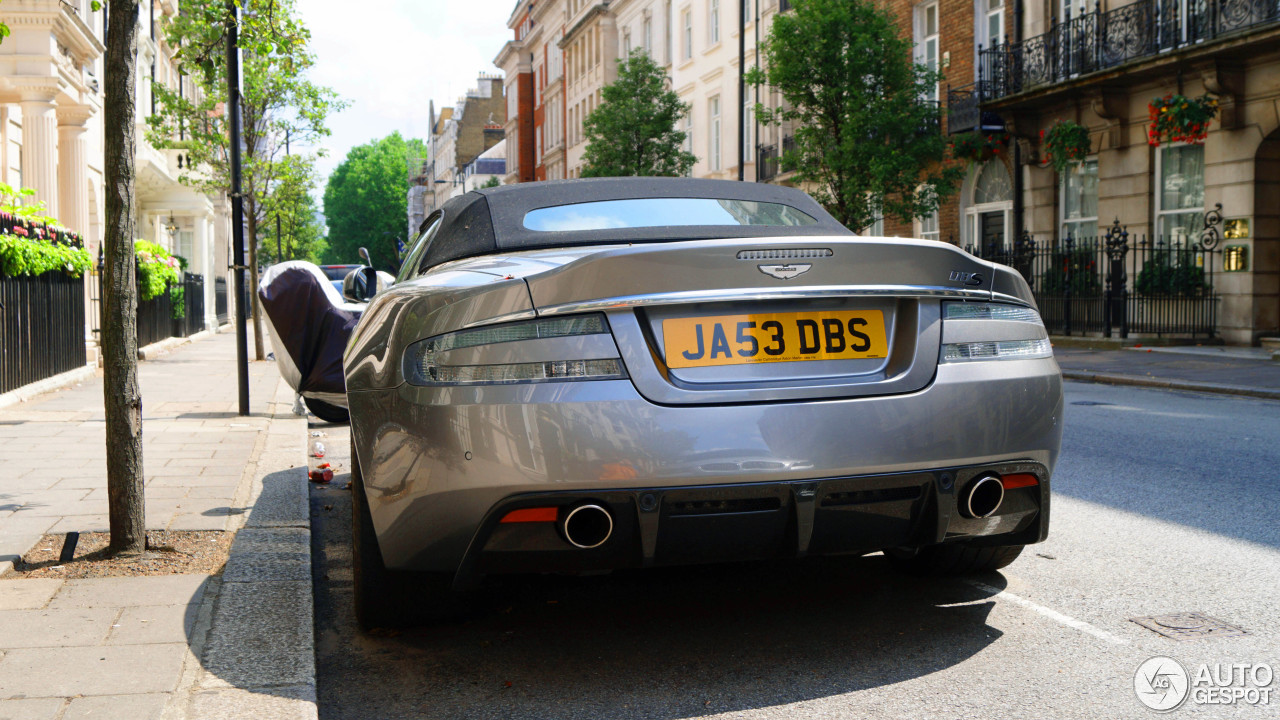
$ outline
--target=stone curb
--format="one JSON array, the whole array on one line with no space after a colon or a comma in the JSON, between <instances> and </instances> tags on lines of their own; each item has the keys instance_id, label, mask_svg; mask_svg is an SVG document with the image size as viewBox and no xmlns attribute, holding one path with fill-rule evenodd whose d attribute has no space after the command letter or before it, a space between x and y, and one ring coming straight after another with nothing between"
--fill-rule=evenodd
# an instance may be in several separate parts
<instances>
[{"instance_id":1,"label":"stone curb","mask_svg":"<svg viewBox=\"0 0 1280 720\"><path fill-rule=\"evenodd\" d=\"M1280 400L1280 390L1273 390L1244 386L1217 383L1186 381L1173 379L1080 371L1069 371L1065 370L1061 372L1065 379L1108 384L1137 386L1164 389L1199 392L1273 400Z\"/></svg>"},{"instance_id":2,"label":"stone curb","mask_svg":"<svg viewBox=\"0 0 1280 720\"><path fill-rule=\"evenodd\" d=\"M0 408L22 403L36 396L80 383L93 378L97 369L96 365L87 365L14 389L0 395Z\"/></svg>"},{"instance_id":3,"label":"stone curb","mask_svg":"<svg viewBox=\"0 0 1280 720\"><path fill-rule=\"evenodd\" d=\"M305 463L299 464L305 453L307 420L292 413L293 391L281 379L271 405L272 421L264 433L266 440L252 474L243 526L238 529L224 573L207 591L200 613L201 632L193 634L184 678L163 714L164 720L219 717L292 718L311 720L317 718L309 505Z\"/></svg>"}]
</instances>

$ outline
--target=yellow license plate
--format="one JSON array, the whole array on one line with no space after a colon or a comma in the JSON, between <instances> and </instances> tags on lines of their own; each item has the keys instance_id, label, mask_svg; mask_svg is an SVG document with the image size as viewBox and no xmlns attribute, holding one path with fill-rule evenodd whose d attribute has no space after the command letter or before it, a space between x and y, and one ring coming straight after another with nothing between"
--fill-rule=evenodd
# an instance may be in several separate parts
<instances>
[{"instance_id":1,"label":"yellow license plate","mask_svg":"<svg viewBox=\"0 0 1280 720\"><path fill-rule=\"evenodd\" d=\"M818 311L681 318L664 320L662 324L667 363L670 368L700 367L757 363L874 358L887 357L887 345L883 313L878 310Z\"/></svg>"}]
</instances>

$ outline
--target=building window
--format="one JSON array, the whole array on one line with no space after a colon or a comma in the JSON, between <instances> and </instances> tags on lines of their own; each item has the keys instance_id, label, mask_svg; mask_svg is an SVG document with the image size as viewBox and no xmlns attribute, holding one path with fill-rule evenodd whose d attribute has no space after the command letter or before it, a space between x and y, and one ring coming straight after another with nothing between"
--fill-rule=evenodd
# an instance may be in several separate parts
<instances>
[{"instance_id":1,"label":"building window","mask_svg":"<svg viewBox=\"0 0 1280 720\"><path fill-rule=\"evenodd\" d=\"M683 21L683 38L682 59L687 60L691 59L693 52L693 42L692 11L687 9L682 13Z\"/></svg>"},{"instance_id":2,"label":"building window","mask_svg":"<svg viewBox=\"0 0 1280 720\"><path fill-rule=\"evenodd\" d=\"M921 239L939 241L940 240L939 219L939 214L937 210L918 220L919 226L918 234Z\"/></svg>"},{"instance_id":3,"label":"building window","mask_svg":"<svg viewBox=\"0 0 1280 720\"><path fill-rule=\"evenodd\" d=\"M191 230L180 230L178 233L178 243L177 254L188 261L194 270L197 264L194 261L198 259L195 254L194 239L194 232Z\"/></svg>"},{"instance_id":4,"label":"building window","mask_svg":"<svg viewBox=\"0 0 1280 720\"><path fill-rule=\"evenodd\" d=\"M719 0L710 0L709 5L709 40L712 45L720 41L720 7Z\"/></svg>"},{"instance_id":5,"label":"building window","mask_svg":"<svg viewBox=\"0 0 1280 720\"><path fill-rule=\"evenodd\" d=\"M648 55L652 56L652 20L647 16L643 21L642 30L642 39L644 52Z\"/></svg>"},{"instance_id":6,"label":"building window","mask_svg":"<svg viewBox=\"0 0 1280 720\"><path fill-rule=\"evenodd\" d=\"M1097 218L1098 190L1098 164L1096 159L1088 159L1060 176L1061 238L1071 237L1075 239L1094 238L1099 234Z\"/></svg>"},{"instance_id":7,"label":"building window","mask_svg":"<svg viewBox=\"0 0 1280 720\"><path fill-rule=\"evenodd\" d=\"M1009 236L1012 211L1012 180L1008 170L1000 159L992 159L976 169L971 198L965 212L965 223L964 238L968 243L979 247L984 256L1005 252L1007 240Z\"/></svg>"},{"instance_id":8,"label":"building window","mask_svg":"<svg viewBox=\"0 0 1280 720\"><path fill-rule=\"evenodd\" d=\"M708 156L711 172L722 170L721 147L721 103L719 95L709 99L709 141Z\"/></svg>"},{"instance_id":9,"label":"building window","mask_svg":"<svg viewBox=\"0 0 1280 720\"><path fill-rule=\"evenodd\" d=\"M1204 202L1204 148L1201 144L1161 147L1157 155L1157 172L1158 184L1155 191L1157 213L1156 234L1179 248L1197 235L1203 224Z\"/></svg>"},{"instance_id":10,"label":"building window","mask_svg":"<svg viewBox=\"0 0 1280 720\"><path fill-rule=\"evenodd\" d=\"M743 114L742 137L742 141L744 164L753 162L754 158L753 131L753 108L754 104L748 94L745 98L742 110Z\"/></svg>"},{"instance_id":11,"label":"building window","mask_svg":"<svg viewBox=\"0 0 1280 720\"><path fill-rule=\"evenodd\" d=\"M685 136L684 147L685 151L694 154L694 111L691 104L689 110L685 117ZM692 166L689 171L692 175Z\"/></svg>"},{"instance_id":12,"label":"building window","mask_svg":"<svg viewBox=\"0 0 1280 720\"><path fill-rule=\"evenodd\" d=\"M624 31L623 36L623 58L629 57L631 52L632 47L631 34L629 29Z\"/></svg>"},{"instance_id":13,"label":"building window","mask_svg":"<svg viewBox=\"0 0 1280 720\"><path fill-rule=\"evenodd\" d=\"M975 53L978 48L987 49L1003 43L1005 35L1004 16L1004 0L975 0L975 21L977 26L975 36ZM1061 22L1064 16L1059 15L1057 19Z\"/></svg>"},{"instance_id":14,"label":"building window","mask_svg":"<svg viewBox=\"0 0 1280 720\"><path fill-rule=\"evenodd\" d=\"M672 35L674 22L674 17L670 0L665 3L664 24L664 55L663 60L665 64L671 64L674 55Z\"/></svg>"},{"instance_id":15,"label":"building window","mask_svg":"<svg viewBox=\"0 0 1280 720\"><path fill-rule=\"evenodd\" d=\"M932 72L938 72L939 44L938 3L934 1L917 6L915 22L916 46L916 62L924 66ZM937 102L939 97L938 87L935 82L924 95L923 99L929 102Z\"/></svg>"}]
</instances>

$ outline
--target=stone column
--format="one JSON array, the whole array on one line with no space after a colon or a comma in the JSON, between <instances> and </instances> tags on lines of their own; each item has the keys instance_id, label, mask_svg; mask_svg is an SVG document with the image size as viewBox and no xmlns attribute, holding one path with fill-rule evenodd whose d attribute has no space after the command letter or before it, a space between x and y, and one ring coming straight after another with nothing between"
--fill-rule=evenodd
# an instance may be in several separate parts
<instances>
[{"instance_id":1,"label":"stone column","mask_svg":"<svg viewBox=\"0 0 1280 720\"><path fill-rule=\"evenodd\" d=\"M59 211L57 166L58 162L57 121L53 100L57 91L44 87L21 89L21 107L23 115L23 184L35 190L35 199L46 203L45 214L57 217Z\"/></svg>"},{"instance_id":2,"label":"stone column","mask_svg":"<svg viewBox=\"0 0 1280 720\"><path fill-rule=\"evenodd\" d=\"M85 107L76 106L57 109L59 147L58 170L58 194L60 213L59 220L75 233L87 238L89 221L89 203L87 181L86 122L92 114L92 109Z\"/></svg>"}]
</instances>

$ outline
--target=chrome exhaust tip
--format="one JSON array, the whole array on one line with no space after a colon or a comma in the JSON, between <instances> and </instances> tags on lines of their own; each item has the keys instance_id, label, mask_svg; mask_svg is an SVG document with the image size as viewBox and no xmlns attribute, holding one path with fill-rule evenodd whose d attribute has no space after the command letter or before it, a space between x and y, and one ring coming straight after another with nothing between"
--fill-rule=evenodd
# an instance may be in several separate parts
<instances>
[{"instance_id":1,"label":"chrome exhaust tip","mask_svg":"<svg viewBox=\"0 0 1280 720\"><path fill-rule=\"evenodd\" d=\"M577 507L567 513L561 524L562 533L566 540L576 547L583 549L595 548L605 543L611 536L613 529L613 521L610 513L603 507L593 504L585 504Z\"/></svg>"},{"instance_id":2,"label":"chrome exhaust tip","mask_svg":"<svg viewBox=\"0 0 1280 720\"><path fill-rule=\"evenodd\" d=\"M970 483L960 500L960 510L962 515L971 518L986 518L996 513L1002 503L1004 496L1004 490L1002 481L994 475L986 475Z\"/></svg>"}]
</instances>

